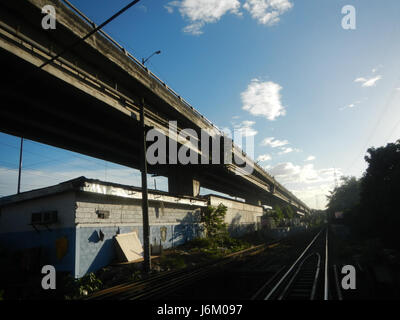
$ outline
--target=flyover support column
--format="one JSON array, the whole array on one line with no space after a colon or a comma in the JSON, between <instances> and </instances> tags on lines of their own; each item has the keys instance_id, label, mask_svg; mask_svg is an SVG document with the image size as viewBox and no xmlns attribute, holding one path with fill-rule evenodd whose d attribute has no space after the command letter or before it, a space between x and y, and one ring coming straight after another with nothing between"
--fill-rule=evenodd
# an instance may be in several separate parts
<instances>
[{"instance_id":1,"label":"flyover support column","mask_svg":"<svg viewBox=\"0 0 400 320\"><path fill-rule=\"evenodd\" d=\"M190 196L195 197L199 196L200 192L200 182L197 180L195 180L188 170L183 170L181 169L175 168L171 170L171 173L168 177L168 192L172 194Z\"/></svg>"},{"instance_id":2,"label":"flyover support column","mask_svg":"<svg viewBox=\"0 0 400 320\"><path fill-rule=\"evenodd\" d=\"M277 205L281 206L281 203L275 198L271 195L272 196L266 197L268 198L261 202L263 203L261 204L269 206L273 208Z\"/></svg>"},{"instance_id":3,"label":"flyover support column","mask_svg":"<svg viewBox=\"0 0 400 320\"><path fill-rule=\"evenodd\" d=\"M245 198L245 202L249 204L260 206L262 205L262 201L258 199L259 198L252 196L250 196Z\"/></svg>"}]
</instances>

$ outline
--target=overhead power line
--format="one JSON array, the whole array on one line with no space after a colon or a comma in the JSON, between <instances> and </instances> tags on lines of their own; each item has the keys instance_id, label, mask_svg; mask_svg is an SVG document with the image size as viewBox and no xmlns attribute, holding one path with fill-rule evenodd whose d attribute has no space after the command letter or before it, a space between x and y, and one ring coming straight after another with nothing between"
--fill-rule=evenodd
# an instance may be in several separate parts
<instances>
[{"instance_id":1,"label":"overhead power line","mask_svg":"<svg viewBox=\"0 0 400 320\"><path fill-rule=\"evenodd\" d=\"M91 36L96 33L104 27L113 20L119 16L131 7L140 1L141 0L134 0L127 5L101 24L95 28L83 37L79 39L60 52L60 53L56 55L38 67L41 69L47 65L53 62L72 49L82 42L89 38Z\"/></svg>"},{"instance_id":2,"label":"overhead power line","mask_svg":"<svg viewBox=\"0 0 400 320\"><path fill-rule=\"evenodd\" d=\"M380 114L380 115L375 125L370 133L366 142L361 151L354 159L346 169L345 172L346 172L351 169L359 158L365 153L367 148L370 143L371 139L372 138L382 119L384 114L386 114L387 111L390 105L390 103L393 99L394 95L396 94L396 90L397 84L395 84L387 101L384 108Z\"/></svg>"}]
</instances>

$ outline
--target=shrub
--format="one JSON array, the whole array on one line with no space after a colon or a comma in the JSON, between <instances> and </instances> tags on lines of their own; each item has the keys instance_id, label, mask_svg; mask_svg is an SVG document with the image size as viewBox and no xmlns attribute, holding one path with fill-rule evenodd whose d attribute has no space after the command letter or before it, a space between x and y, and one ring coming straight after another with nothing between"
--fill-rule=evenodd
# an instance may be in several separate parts
<instances>
[{"instance_id":1,"label":"shrub","mask_svg":"<svg viewBox=\"0 0 400 320\"><path fill-rule=\"evenodd\" d=\"M67 299L76 299L102 289L103 285L102 281L96 277L95 273L90 273L79 279L75 279L71 277L67 280L66 287L67 293L65 297Z\"/></svg>"}]
</instances>

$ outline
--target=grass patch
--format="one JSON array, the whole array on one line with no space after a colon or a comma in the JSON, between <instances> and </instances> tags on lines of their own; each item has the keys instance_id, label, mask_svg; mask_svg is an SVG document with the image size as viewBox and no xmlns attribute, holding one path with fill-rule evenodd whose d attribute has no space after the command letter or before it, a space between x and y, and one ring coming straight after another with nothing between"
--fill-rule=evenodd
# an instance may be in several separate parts
<instances>
[{"instance_id":1,"label":"grass patch","mask_svg":"<svg viewBox=\"0 0 400 320\"><path fill-rule=\"evenodd\" d=\"M187 267L186 261L185 261L184 257L178 254L170 254L172 255L162 256L160 259L160 265L162 268L163 269L179 269Z\"/></svg>"},{"instance_id":2,"label":"grass patch","mask_svg":"<svg viewBox=\"0 0 400 320\"><path fill-rule=\"evenodd\" d=\"M232 238L228 235L224 234L213 238L196 238L174 249L169 250L164 253L156 263L160 271L165 270L178 269L196 265L200 263L221 258L228 254L249 248L251 245L243 240Z\"/></svg>"},{"instance_id":3,"label":"grass patch","mask_svg":"<svg viewBox=\"0 0 400 320\"><path fill-rule=\"evenodd\" d=\"M243 250L251 246L249 243L242 240L233 238L228 235L223 235L213 238L198 238L190 241L182 246L182 248L192 253L201 252L211 254L217 254L221 253L222 255L231 253Z\"/></svg>"}]
</instances>

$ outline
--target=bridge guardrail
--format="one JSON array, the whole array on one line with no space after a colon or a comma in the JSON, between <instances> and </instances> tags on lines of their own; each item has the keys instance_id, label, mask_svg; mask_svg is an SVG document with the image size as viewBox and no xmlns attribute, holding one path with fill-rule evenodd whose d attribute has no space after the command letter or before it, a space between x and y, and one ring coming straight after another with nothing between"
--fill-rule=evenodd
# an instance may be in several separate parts
<instances>
[{"instance_id":1,"label":"bridge guardrail","mask_svg":"<svg viewBox=\"0 0 400 320\"><path fill-rule=\"evenodd\" d=\"M172 89L163 81L146 67L137 59L122 46L110 36L102 30L97 31L100 33L115 46L120 50L136 64L145 71L153 78L163 86L171 93L183 103L186 107L190 109L200 117L202 118L222 135L224 133L218 128L208 119L201 114L183 98L176 92ZM91 27L95 28L97 25L91 20L83 13L67 0L61 0L86 21Z\"/></svg>"}]
</instances>

